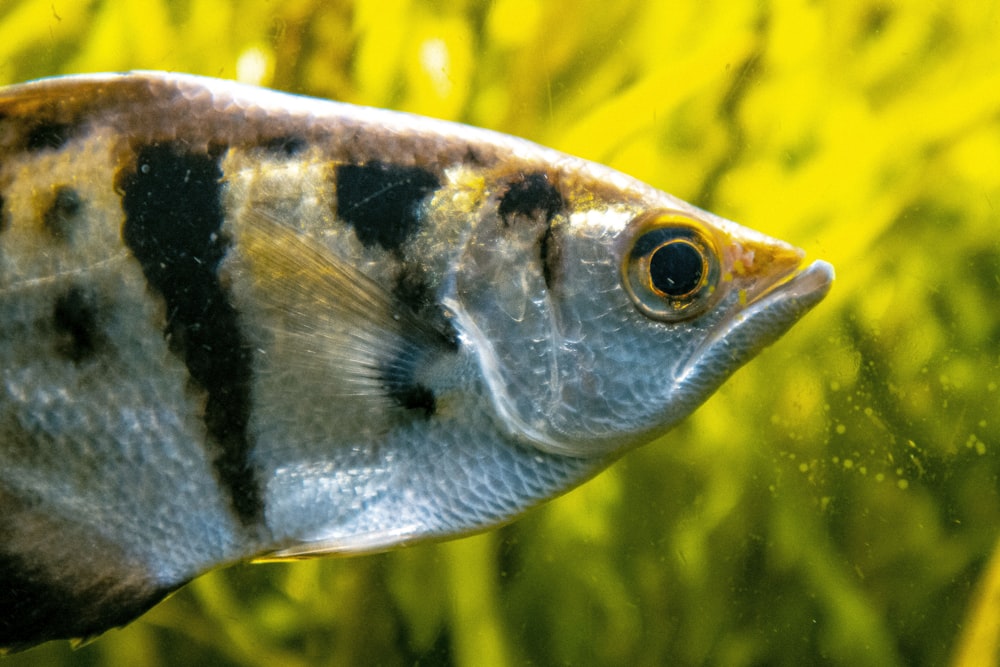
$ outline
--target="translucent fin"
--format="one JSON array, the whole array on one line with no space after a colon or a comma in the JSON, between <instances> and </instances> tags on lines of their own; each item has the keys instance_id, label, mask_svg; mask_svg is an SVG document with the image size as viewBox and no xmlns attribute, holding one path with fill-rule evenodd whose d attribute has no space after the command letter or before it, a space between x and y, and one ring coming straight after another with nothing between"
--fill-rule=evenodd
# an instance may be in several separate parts
<instances>
[{"instance_id":1,"label":"translucent fin","mask_svg":"<svg viewBox=\"0 0 1000 667\"><path fill-rule=\"evenodd\" d=\"M426 407L407 403L407 395L417 383L414 377L421 365L450 348L449 338L396 297L391 286L379 283L320 242L270 218L265 212L251 211L242 216L238 248L251 273L256 301L268 312L274 340L272 363L280 363L284 369L296 373L302 382L313 380L321 384L323 398L348 400L351 409L367 414L399 408Z\"/></svg>"}]
</instances>

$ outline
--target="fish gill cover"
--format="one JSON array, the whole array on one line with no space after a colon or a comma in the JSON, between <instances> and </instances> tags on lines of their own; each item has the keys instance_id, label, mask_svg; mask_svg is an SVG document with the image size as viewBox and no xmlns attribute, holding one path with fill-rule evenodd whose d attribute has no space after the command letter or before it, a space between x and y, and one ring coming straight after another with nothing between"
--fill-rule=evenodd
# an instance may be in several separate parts
<instances>
[{"instance_id":1,"label":"fish gill cover","mask_svg":"<svg viewBox=\"0 0 1000 667\"><path fill-rule=\"evenodd\" d=\"M6 659L6 664L422 664L939 664L980 658L995 636L997 611L976 603L1000 524L1000 444L996 421L1000 359L1000 249L996 235L1000 182L1000 10L996 3L863 2L546 2L293 2L75 2L12 0L0 7L0 78L4 84L60 73L157 68L236 78L296 92L411 111L498 129L613 166L669 192L806 248L838 266L840 284L822 309L739 374L704 407L663 440L632 454L590 483L507 528L469 539L366 558L238 568L204 577L136 623L75 652L56 644Z\"/></svg>"}]
</instances>

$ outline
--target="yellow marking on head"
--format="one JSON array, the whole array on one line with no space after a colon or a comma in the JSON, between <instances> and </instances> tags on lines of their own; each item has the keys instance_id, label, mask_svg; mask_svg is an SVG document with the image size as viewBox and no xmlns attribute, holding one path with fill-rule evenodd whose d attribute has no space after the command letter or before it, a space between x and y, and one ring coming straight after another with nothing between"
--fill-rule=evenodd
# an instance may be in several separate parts
<instances>
[{"instance_id":1,"label":"yellow marking on head","mask_svg":"<svg viewBox=\"0 0 1000 667\"><path fill-rule=\"evenodd\" d=\"M431 210L446 210L457 213L471 213L479 208L484 197L488 181L482 171L475 168L464 166L459 166L445 171L446 183L436 191L430 205Z\"/></svg>"},{"instance_id":2,"label":"yellow marking on head","mask_svg":"<svg viewBox=\"0 0 1000 667\"><path fill-rule=\"evenodd\" d=\"M775 275L787 273L800 265L804 254L801 250L777 240L760 241L759 240L733 240L728 249L730 259L730 272L736 276L750 279L771 277Z\"/></svg>"}]
</instances>

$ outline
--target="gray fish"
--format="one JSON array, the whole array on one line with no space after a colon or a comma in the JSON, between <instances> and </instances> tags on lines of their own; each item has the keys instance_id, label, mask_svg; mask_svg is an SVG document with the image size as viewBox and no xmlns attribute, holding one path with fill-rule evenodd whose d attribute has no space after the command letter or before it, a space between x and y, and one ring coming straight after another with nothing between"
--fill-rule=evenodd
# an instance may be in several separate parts
<instances>
[{"instance_id":1,"label":"gray fish","mask_svg":"<svg viewBox=\"0 0 1000 667\"><path fill-rule=\"evenodd\" d=\"M802 266L802 251L699 209L607 168L497 133L419 117L278 93L219 80L152 72L56 78L0 89L0 647L13 650L56 638L89 638L132 620L195 576L232 562L374 552L493 528L590 478L628 450L660 436L702 403L731 373L783 333L827 294L834 272L824 261Z\"/></svg>"}]
</instances>

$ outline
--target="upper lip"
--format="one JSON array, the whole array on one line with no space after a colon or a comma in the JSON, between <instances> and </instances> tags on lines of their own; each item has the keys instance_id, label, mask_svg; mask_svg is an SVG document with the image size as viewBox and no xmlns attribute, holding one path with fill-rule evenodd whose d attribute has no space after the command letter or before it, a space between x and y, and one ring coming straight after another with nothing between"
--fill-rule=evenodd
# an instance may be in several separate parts
<instances>
[{"instance_id":1,"label":"upper lip","mask_svg":"<svg viewBox=\"0 0 1000 667\"><path fill-rule=\"evenodd\" d=\"M797 303L807 302L807 307L811 307L825 296L828 292L834 279L834 269L830 264L822 260L816 260L807 266L797 271L789 271L779 276L761 292L753 298L747 307L748 311L757 308L766 308L769 301L778 299L787 300Z\"/></svg>"}]
</instances>

